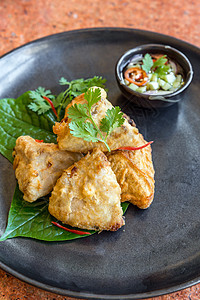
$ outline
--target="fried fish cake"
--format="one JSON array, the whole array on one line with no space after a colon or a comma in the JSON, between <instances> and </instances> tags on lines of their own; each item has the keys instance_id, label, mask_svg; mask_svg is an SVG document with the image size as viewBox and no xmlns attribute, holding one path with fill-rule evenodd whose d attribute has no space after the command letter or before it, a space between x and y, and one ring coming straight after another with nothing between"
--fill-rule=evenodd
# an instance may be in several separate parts
<instances>
[{"instance_id":1,"label":"fried fish cake","mask_svg":"<svg viewBox=\"0 0 200 300\"><path fill-rule=\"evenodd\" d=\"M107 151L105 144L101 142L90 142L86 141L81 138L75 137L71 134L69 126L70 121L71 121L68 117L68 110L71 105L78 104L83 104L87 102L84 98L84 93L74 99L66 108L65 115L64 119L59 123L55 123L53 130L56 135L57 133L57 141L60 149L62 149L74 152L79 152L86 153L94 148L98 148L103 151ZM124 123L109 134L107 138L107 143L112 151L121 147L130 146L142 146L141 141L138 130L135 126L131 126L128 121L126 117L124 117ZM105 117L107 109L112 109L113 105L106 99L106 92L101 88L101 99L97 103L93 105L91 110L93 119L99 128L101 119Z\"/></svg>"},{"instance_id":2,"label":"fried fish cake","mask_svg":"<svg viewBox=\"0 0 200 300\"><path fill-rule=\"evenodd\" d=\"M37 142L29 136L20 136L16 141L16 145L13 152L14 161L13 165L15 172L16 177L18 181L20 190L24 193L24 200L31 202L36 200L41 197L50 193L57 180L61 175L63 170L67 168L82 157L82 154L78 153L74 153L60 150L56 144L50 143L42 143Z\"/></svg>"},{"instance_id":3,"label":"fried fish cake","mask_svg":"<svg viewBox=\"0 0 200 300\"><path fill-rule=\"evenodd\" d=\"M154 170L152 160L151 150L151 146L149 146L140 150L131 151L123 150L112 151L108 156L108 160L110 161L112 169L117 177L117 179L122 191L121 198L121 202L128 201L142 209L148 208L153 201L154 193Z\"/></svg>"},{"instance_id":4,"label":"fried fish cake","mask_svg":"<svg viewBox=\"0 0 200 300\"><path fill-rule=\"evenodd\" d=\"M87 155L63 172L62 176L58 180L52 192L49 202L49 212L56 218L66 224L83 229L94 230L106 230L115 231L124 225L123 212L120 203L120 198L121 190L116 178L104 153L98 149L94 149L92 153L88 153Z\"/></svg>"}]
</instances>

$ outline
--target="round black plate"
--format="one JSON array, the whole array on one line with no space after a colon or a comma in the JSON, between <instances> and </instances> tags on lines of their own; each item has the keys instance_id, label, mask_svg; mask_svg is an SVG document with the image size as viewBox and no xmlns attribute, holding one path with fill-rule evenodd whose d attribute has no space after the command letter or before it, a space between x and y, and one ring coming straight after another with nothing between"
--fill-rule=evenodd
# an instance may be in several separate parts
<instances>
[{"instance_id":1,"label":"round black plate","mask_svg":"<svg viewBox=\"0 0 200 300\"><path fill-rule=\"evenodd\" d=\"M169 293L189 286L200 281L200 220L199 216L200 208L200 157L199 153L200 145L200 86L199 82L200 74L200 50L194 46L170 37L150 32L136 30L115 28L103 28L66 32L47 37L30 43L11 52L0 59L0 98L7 97L16 97L28 90L41 86L51 89L55 94L63 88L58 85L59 78L63 76L69 80L83 77L87 78L97 75L107 78L107 84L109 99L113 104L118 105L128 114L132 116L146 140L154 140L153 149L153 157L156 174L156 190L154 202L149 209L142 211L130 205L126 215L126 226L115 233L107 232L68 242L50 243L23 238L11 239L0 243L0 266L5 270L25 281L41 288L65 295L78 297L112 299L136 299ZM194 70L194 78L183 100L178 104L162 110L145 110L136 108L121 95L115 79L114 69L116 61L126 50L147 43L160 43L167 44L180 50L190 59ZM15 179L11 164L1 156L0 161L0 235L5 230L9 208L15 186Z\"/></svg>"}]
</instances>

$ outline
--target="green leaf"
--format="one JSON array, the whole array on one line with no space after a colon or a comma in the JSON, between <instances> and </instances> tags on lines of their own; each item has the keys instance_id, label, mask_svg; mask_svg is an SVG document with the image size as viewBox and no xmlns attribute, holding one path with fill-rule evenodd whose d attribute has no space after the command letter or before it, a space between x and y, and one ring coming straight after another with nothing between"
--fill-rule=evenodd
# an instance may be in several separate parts
<instances>
[{"instance_id":1,"label":"green leaf","mask_svg":"<svg viewBox=\"0 0 200 300\"><path fill-rule=\"evenodd\" d=\"M163 55L163 56L159 58L153 63L153 68L152 66L153 69L157 67L165 65L165 64L167 61L166 55Z\"/></svg>"},{"instance_id":2,"label":"green leaf","mask_svg":"<svg viewBox=\"0 0 200 300\"><path fill-rule=\"evenodd\" d=\"M60 106L62 106L62 101L65 96L65 94L66 93L62 92L56 97L55 98L53 101L54 107L56 108ZM70 104L70 101L69 102Z\"/></svg>"},{"instance_id":3,"label":"green leaf","mask_svg":"<svg viewBox=\"0 0 200 300\"><path fill-rule=\"evenodd\" d=\"M127 210L129 205L130 205L130 202L122 202L121 204L123 212L124 215L126 211Z\"/></svg>"},{"instance_id":4,"label":"green leaf","mask_svg":"<svg viewBox=\"0 0 200 300\"><path fill-rule=\"evenodd\" d=\"M87 141L98 142L99 140L97 136L98 135L98 131L96 129L93 125L92 123L88 122L83 123L82 121L79 121L75 122L70 122L69 127L70 127L70 131L73 136L80 138L82 138Z\"/></svg>"},{"instance_id":5,"label":"green leaf","mask_svg":"<svg viewBox=\"0 0 200 300\"><path fill-rule=\"evenodd\" d=\"M44 90L46 89L42 87L38 87L35 91L30 91L30 98L34 99L32 100L37 99L39 99L44 96L45 96L51 99L52 101L55 97L50 90Z\"/></svg>"},{"instance_id":6,"label":"green leaf","mask_svg":"<svg viewBox=\"0 0 200 300\"><path fill-rule=\"evenodd\" d=\"M123 114L121 111L120 107L116 106L111 109L108 109L106 113L106 115L101 121L100 126L100 130L104 132L107 132L107 135L111 133L115 128L119 127L124 123L125 119L123 118Z\"/></svg>"},{"instance_id":7,"label":"green leaf","mask_svg":"<svg viewBox=\"0 0 200 300\"><path fill-rule=\"evenodd\" d=\"M56 99L55 98L54 94L53 96L50 90L44 90L46 89L42 87L38 87L35 91L30 91L29 94L30 98L34 101L28 105L29 109L30 109L35 112L38 112L39 116L41 114L43 114L50 110L51 108L50 104L43 98L43 96L47 97L52 100Z\"/></svg>"},{"instance_id":8,"label":"green leaf","mask_svg":"<svg viewBox=\"0 0 200 300\"><path fill-rule=\"evenodd\" d=\"M44 100L39 103L37 101L33 102L28 105L28 108L35 112L38 112L39 115L43 114L50 110L51 108L49 104Z\"/></svg>"},{"instance_id":9,"label":"green leaf","mask_svg":"<svg viewBox=\"0 0 200 300\"><path fill-rule=\"evenodd\" d=\"M88 89L89 88L93 86L97 86L103 88L105 88L105 84L106 80L101 77L97 76L92 77L94 78L82 79L84 78L77 79L70 81L66 80L63 76L59 81L60 85L68 85L68 88L57 97L54 103L55 107L59 107L57 112L61 120L64 115L64 111L63 109L71 102L73 98L78 96L83 93L85 93Z\"/></svg>"},{"instance_id":10,"label":"green leaf","mask_svg":"<svg viewBox=\"0 0 200 300\"><path fill-rule=\"evenodd\" d=\"M13 149L15 145L17 138L22 135L29 135L36 139L42 139L46 142L56 142L56 137L52 131L52 126L55 122L55 118L53 116L51 112L45 114L40 116L36 113L30 110L28 106L32 101L29 95L29 91L16 99L9 98L1 99L0 102L0 116L1 114L0 123L0 153L6 157L9 161L13 162L12 153Z\"/></svg>"},{"instance_id":11,"label":"green leaf","mask_svg":"<svg viewBox=\"0 0 200 300\"><path fill-rule=\"evenodd\" d=\"M87 108L87 104L76 104L76 102L73 106L69 107L68 112L68 117L74 121L79 120L81 120L83 122L87 120L89 116L88 117L87 110L88 112Z\"/></svg>"},{"instance_id":12,"label":"green leaf","mask_svg":"<svg viewBox=\"0 0 200 300\"><path fill-rule=\"evenodd\" d=\"M99 141L103 142L106 146L109 152L111 151L109 146L106 141L107 137L116 127L120 127L124 122L123 113L121 112L119 107L115 107L107 110L106 115L100 122L100 127L98 127L94 120L92 116L91 110L92 106L98 102L101 98L101 91L99 88L91 89L88 89L84 96L88 104L76 104L70 107L68 111L68 115L71 120L69 126L71 134L76 137L81 138L87 141L97 142ZM106 136L103 136L102 132L106 132ZM88 118L91 122L85 122Z\"/></svg>"},{"instance_id":13,"label":"green leaf","mask_svg":"<svg viewBox=\"0 0 200 300\"><path fill-rule=\"evenodd\" d=\"M48 209L48 201L47 197L43 197L35 202L31 203L23 200L23 194L19 189L17 184L11 205L8 218L8 223L5 231L3 235L1 236L0 241L3 241L10 238L19 237L25 237L32 238L45 241L62 241L71 240L79 238L89 236L87 235L80 235L66 231L53 225L51 222L57 220L49 214ZM123 203L121 203L124 214L125 213L129 205L128 201ZM92 234L96 233L96 231L92 230L86 230ZM68 228L72 228L71 227L67 225Z\"/></svg>"},{"instance_id":14,"label":"green leaf","mask_svg":"<svg viewBox=\"0 0 200 300\"><path fill-rule=\"evenodd\" d=\"M86 80L87 88L87 89L91 87L96 86L102 88L106 89L105 88L106 79L105 79L100 76L95 76L92 78L90 78Z\"/></svg>"},{"instance_id":15,"label":"green leaf","mask_svg":"<svg viewBox=\"0 0 200 300\"><path fill-rule=\"evenodd\" d=\"M101 92L99 88L95 88L97 89L88 89L86 93L85 94L84 98L87 100L88 104L88 109L91 110L92 105L96 104L101 98Z\"/></svg>"},{"instance_id":16,"label":"green leaf","mask_svg":"<svg viewBox=\"0 0 200 300\"><path fill-rule=\"evenodd\" d=\"M23 195L17 185L9 213L7 227L3 235L1 236L0 241L3 241L9 238L20 237L27 237L41 240L46 241L63 241L70 240L82 237L89 236L87 235L80 235L66 231L53 225L51 222L57 220L51 216L48 211L48 201L47 197L42 198L32 203L23 200ZM87 230L88 232L95 233L95 231L91 231Z\"/></svg>"},{"instance_id":17,"label":"green leaf","mask_svg":"<svg viewBox=\"0 0 200 300\"><path fill-rule=\"evenodd\" d=\"M93 78L83 79L84 78L77 79L70 81L66 80L63 76L59 81L59 84L62 85L69 85L74 92L75 90L80 92L83 93L89 88L93 86L97 86L103 88L105 88L106 79L105 79L100 76L94 76ZM84 91L83 89L84 87Z\"/></svg>"},{"instance_id":18,"label":"green leaf","mask_svg":"<svg viewBox=\"0 0 200 300\"><path fill-rule=\"evenodd\" d=\"M62 85L68 85L71 83L64 78L65 77L61 77L59 81L59 84Z\"/></svg>"},{"instance_id":19,"label":"green leaf","mask_svg":"<svg viewBox=\"0 0 200 300\"><path fill-rule=\"evenodd\" d=\"M153 65L153 61L150 54L147 53L147 55L146 53L143 59L143 62L142 69L147 73L150 71Z\"/></svg>"},{"instance_id":20,"label":"green leaf","mask_svg":"<svg viewBox=\"0 0 200 300\"><path fill-rule=\"evenodd\" d=\"M164 75L167 74L170 68L170 67L169 63L168 65L163 65L156 68L154 72L160 75Z\"/></svg>"}]
</instances>

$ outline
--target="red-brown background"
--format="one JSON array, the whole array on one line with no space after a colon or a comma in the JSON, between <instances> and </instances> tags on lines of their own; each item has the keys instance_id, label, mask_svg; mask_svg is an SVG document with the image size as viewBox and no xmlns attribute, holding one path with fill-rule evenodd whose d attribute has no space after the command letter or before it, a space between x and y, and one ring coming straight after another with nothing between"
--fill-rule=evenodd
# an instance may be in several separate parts
<instances>
[{"instance_id":1,"label":"red-brown background","mask_svg":"<svg viewBox=\"0 0 200 300\"><path fill-rule=\"evenodd\" d=\"M182 0L136 0L63 0L0 0L0 56L11 50L30 41L48 35L64 31L83 28L98 27L128 27L153 31L173 36L200 47L200 0L190 1ZM70 300L71 298L61 296L50 293L31 286L0 270L0 299L5 300L20 300L24 299L33 300ZM176 293L155 298L155 300L200 300L200 284L192 287Z\"/></svg>"}]
</instances>

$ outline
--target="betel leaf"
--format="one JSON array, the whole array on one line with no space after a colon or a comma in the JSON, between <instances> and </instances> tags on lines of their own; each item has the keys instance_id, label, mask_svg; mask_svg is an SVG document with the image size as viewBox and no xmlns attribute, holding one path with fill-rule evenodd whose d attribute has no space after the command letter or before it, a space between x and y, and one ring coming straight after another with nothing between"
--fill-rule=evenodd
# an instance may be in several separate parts
<instances>
[{"instance_id":1,"label":"betel leaf","mask_svg":"<svg viewBox=\"0 0 200 300\"><path fill-rule=\"evenodd\" d=\"M8 217L8 222L7 227L5 233L1 236L0 241L3 241L9 238L20 237L27 237L41 240L46 241L61 241L70 240L81 237L85 236L87 235L79 235L69 232L68 232L53 225L51 222L56 220L48 213L48 198L44 197L32 203L23 200L23 195L17 185L15 192L11 205ZM91 234L96 232L94 231L90 231Z\"/></svg>"},{"instance_id":2,"label":"betel leaf","mask_svg":"<svg viewBox=\"0 0 200 300\"><path fill-rule=\"evenodd\" d=\"M0 100L0 116L1 114L0 123L0 153L3 155L11 162L13 161L12 155L12 151L15 145L17 138L22 135L29 135L33 138L43 140L46 142L56 142L56 137L52 131L52 126L55 122L55 118L51 112L45 114L40 116L36 113L30 110L28 106L32 101L29 96L29 92L26 92L17 99L5 98Z\"/></svg>"},{"instance_id":3,"label":"betel leaf","mask_svg":"<svg viewBox=\"0 0 200 300\"><path fill-rule=\"evenodd\" d=\"M54 224L50 223L56 219L50 215L48 211L48 198L44 197L32 203L27 202L23 200L23 195L17 185L9 213L7 227L5 233L1 236L0 241L3 241L9 238L20 237L25 237L37 239L45 241L65 241L87 236L89 235L80 235L66 231L53 225ZM121 205L124 213L128 207L129 203L125 202ZM91 230L86 230L92 234L96 232Z\"/></svg>"},{"instance_id":4,"label":"betel leaf","mask_svg":"<svg viewBox=\"0 0 200 300\"><path fill-rule=\"evenodd\" d=\"M130 203L128 202L122 202L121 204L123 212L123 215L125 213Z\"/></svg>"}]
</instances>

